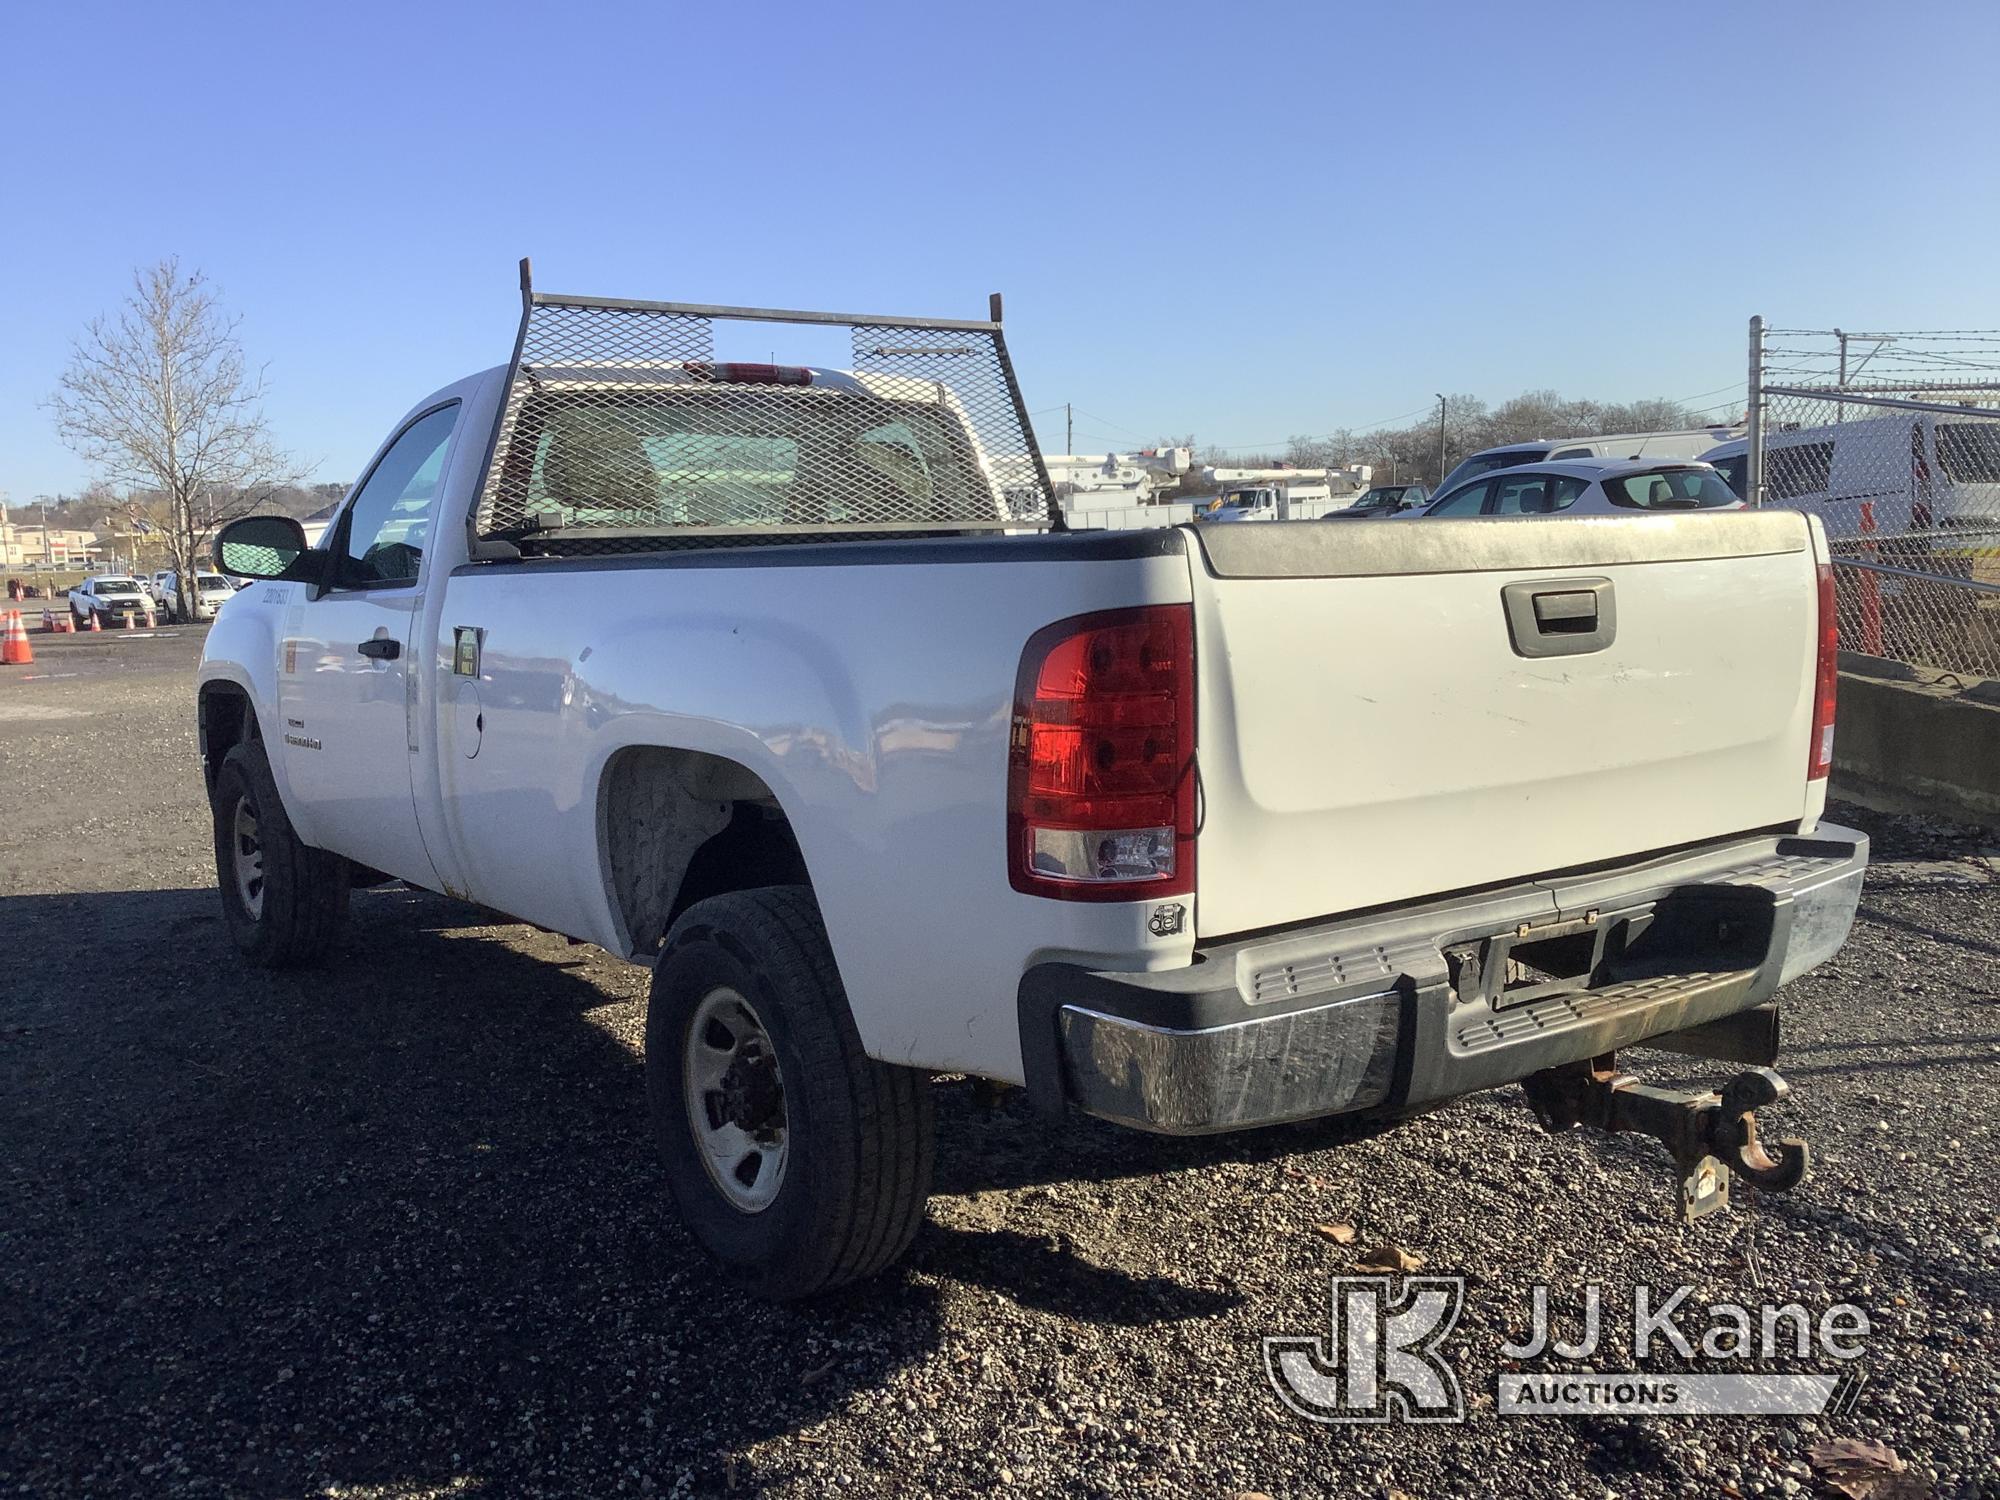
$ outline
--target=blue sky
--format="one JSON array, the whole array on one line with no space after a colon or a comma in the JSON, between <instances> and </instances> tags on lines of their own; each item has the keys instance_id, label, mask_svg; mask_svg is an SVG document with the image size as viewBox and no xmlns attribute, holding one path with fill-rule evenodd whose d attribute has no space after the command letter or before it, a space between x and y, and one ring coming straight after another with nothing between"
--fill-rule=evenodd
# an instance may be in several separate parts
<instances>
[{"instance_id":1,"label":"blue sky","mask_svg":"<svg viewBox=\"0 0 2000 1500\"><path fill-rule=\"evenodd\" d=\"M174 252L217 282L268 378L275 435L327 480L350 480L396 416L429 389L506 357L517 313L514 261L529 253L546 289L703 301L978 317L989 289L1006 292L1010 343L1046 448L1061 448L1061 402L1079 408L1077 448L1095 452L1190 430L1204 443L1249 445L1406 415L1442 391L1731 399L1752 311L1788 327L2000 327L2000 184L1987 147L2000 6L1981 4L1586 4L710 5L99 5L9 6L0 43L0 486L14 504L88 480L40 410L78 329L122 295L133 266Z\"/></svg>"}]
</instances>

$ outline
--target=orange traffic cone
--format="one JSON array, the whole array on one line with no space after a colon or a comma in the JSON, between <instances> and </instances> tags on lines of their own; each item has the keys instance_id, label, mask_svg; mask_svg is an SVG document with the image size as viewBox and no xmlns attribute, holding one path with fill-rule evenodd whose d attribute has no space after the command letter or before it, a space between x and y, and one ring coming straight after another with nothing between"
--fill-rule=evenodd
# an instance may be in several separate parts
<instances>
[{"instance_id":1,"label":"orange traffic cone","mask_svg":"<svg viewBox=\"0 0 2000 1500\"><path fill-rule=\"evenodd\" d=\"M89 612L87 629L91 632L101 632L102 626L97 613L94 609Z\"/></svg>"},{"instance_id":2,"label":"orange traffic cone","mask_svg":"<svg viewBox=\"0 0 2000 1500\"><path fill-rule=\"evenodd\" d=\"M0 638L0 664L11 665L33 664L34 657L20 611L12 609L7 615L4 630L4 638Z\"/></svg>"},{"instance_id":3,"label":"orange traffic cone","mask_svg":"<svg viewBox=\"0 0 2000 1500\"><path fill-rule=\"evenodd\" d=\"M124 629L133 630L137 628L138 620L136 611L127 611L124 616Z\"/></svg>"}]
</instances>

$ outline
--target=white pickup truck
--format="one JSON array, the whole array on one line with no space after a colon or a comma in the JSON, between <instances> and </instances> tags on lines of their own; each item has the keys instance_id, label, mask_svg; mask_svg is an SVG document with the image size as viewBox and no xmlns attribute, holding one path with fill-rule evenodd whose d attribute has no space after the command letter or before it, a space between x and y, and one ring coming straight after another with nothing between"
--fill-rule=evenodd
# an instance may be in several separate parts
<instances>
[{"instance_id":1,"label":"white pickup truck","mask_svg":"<svg viewBox=\"0 0 2000 1500\"><path fill-rule=\"evenodd\" d=\"M1775 991L1842 945L1867 861L1863 835L1821 822L1832 738L1833 615L1819 525L1795 512L1062 532L997 322L844 317L541 295L524 280L523 329L512 361L425 397L394 428L317 549L285 518L239 520L216 539L220 568L255 580L210 631L199 675L199 724L223 904L236 947L264 966L323 958L357 887L390 879L468 899L653 967L645 1067L656 1140L690 1229L724 1266L766 1295L799 1296L876 1272L899 1256L921 1220L933 1157L929 1076L954 1072L1026 1087L1035 1102L1161 1132L1215 1132L1359 1111L1398 1113L1523 1079L1545 1124L1648 1130L1673 1149L1688 1214L1720 1205L1731 1172L1782 1189L1803 1170L1802 1146L1762 1147L1751 1111L1784 1091L1768 1068L1744 1072L1720 1096L1652 1090L1611 1067L1613 1051L1642 1041L1755 1065L1775 1057ZM717 361L711 329L746 318L852 328L853 370Z\"/></svg>"}]
</instances>

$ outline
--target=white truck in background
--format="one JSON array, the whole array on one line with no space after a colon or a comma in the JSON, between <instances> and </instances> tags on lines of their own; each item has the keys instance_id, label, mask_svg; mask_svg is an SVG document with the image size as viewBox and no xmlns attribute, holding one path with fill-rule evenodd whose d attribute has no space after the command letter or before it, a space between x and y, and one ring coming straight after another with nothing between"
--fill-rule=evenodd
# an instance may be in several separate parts
<instances>
[{"instance_id":1,"label":"white truck in background","mask_svg":"<svg viewBox=\"0 0 2000 1500\"><path fill-rule=\"evenodd\" d=\"M212 620L223 604L233 598L236 591L227 578L220 574L197 569L189 583L189 608L195 621ZM152 575L152 595L159 603L162 619L178 623L179 587L175 570L163 570Z\"/></svg>"},{"instance_id":2,"label":"white truck in background","mask_svg":"<svg viewBox=\"0 0 2000 1500\"><path fill-rule=\"evenodd\" d=\"M691 1231L725 1268L767 1296L804 1296L893 1263L921 1222L932 1162L931 1073L968 1073L1146 1131L1217 1132L1355 1111L1396 1113L1523 1079L1545 1124L1646 1130L1670 1144L1688 1213L1720 1207L1732 1172L1783 1189L1804 1170L1803 1146L1765 1151L1752 1112L1784 1091L1767 1066L1746 1070L1719 1095L1648 1090L1607 1062L1641 1040L1753 1065L1775 1056L1774 996L1844 942L1867 856L1863 835L1822 822L1832 738L1833 610L1823 537L1789 511L1337 528L1307 524L1065 533L1031 444L998 322L834 316L536 294L526 277L516 357L419 400L392 431L317 549L284 517L239 520L216 539L219 566L254 581L210 631L199 675L199 732L227 930L246 960L275 967L326 958L357 886L391 879L465 898L653 967L644 1063L655 1139ZM706 329L740 317L851 326L854 370L716 363Z\"/></svg>"},{"instance_id":3,"label":"white truck in background","mask_svg":"<svg viewBox=\"0 0 2000 1500\"><path fill-rule=\"evenodd\" d=\"M67 600L73 623L79 628L88 628L95 619L99 627L127 624L153 623L154 601L134 577L127 575L100 575L84 579L67 591Z\"/></svg>"},{"instance_id":4,"label":"white truck in background","mask_svg":"<svg viewBox=\"0 0 2000 1500\"><path fill-rule=\"evenodd\" d=\"M1216 498L1194 516L1202 523L1318 519L1343 499L1366 489L1373 469L1367 465L1352 465L1345 468L1263 469L1204 468L1202 478L1218 487Z\"/></svg>"}]
</instances>

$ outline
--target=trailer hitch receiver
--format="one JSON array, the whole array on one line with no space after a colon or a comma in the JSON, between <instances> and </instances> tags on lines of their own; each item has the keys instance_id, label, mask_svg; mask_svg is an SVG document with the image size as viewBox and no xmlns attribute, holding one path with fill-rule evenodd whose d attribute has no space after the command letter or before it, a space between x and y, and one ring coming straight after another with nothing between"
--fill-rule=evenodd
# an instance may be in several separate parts
<instances>
[{"instance_id":1,"label":"trailer hitch receiver","mask_svg":"<svg viewBox=\"0 0 2000 1500\"><path fill-rule=\"evenodd\" d=\"M1754 1067L1739 1074L1719 1091L1696 1092L1655 1087L1618 1070L1614 1054L1534 1074L1523 1082L1529 1103L1542 1127L1554 1134L1582 1125L1609 1132L1643 1133L1661 1140L1671 1153L1680 1177L1681 1216L1689 1222L1728 1208L1731 1174L1769 1193L1789 1191L1804 1177L1810 1154L1802 1139L1780 1139L1775 1154L1760 1140L1754 1110L1788 1097L1789 1086L1771 1067Z\"/></svg>"}]
</instances>

